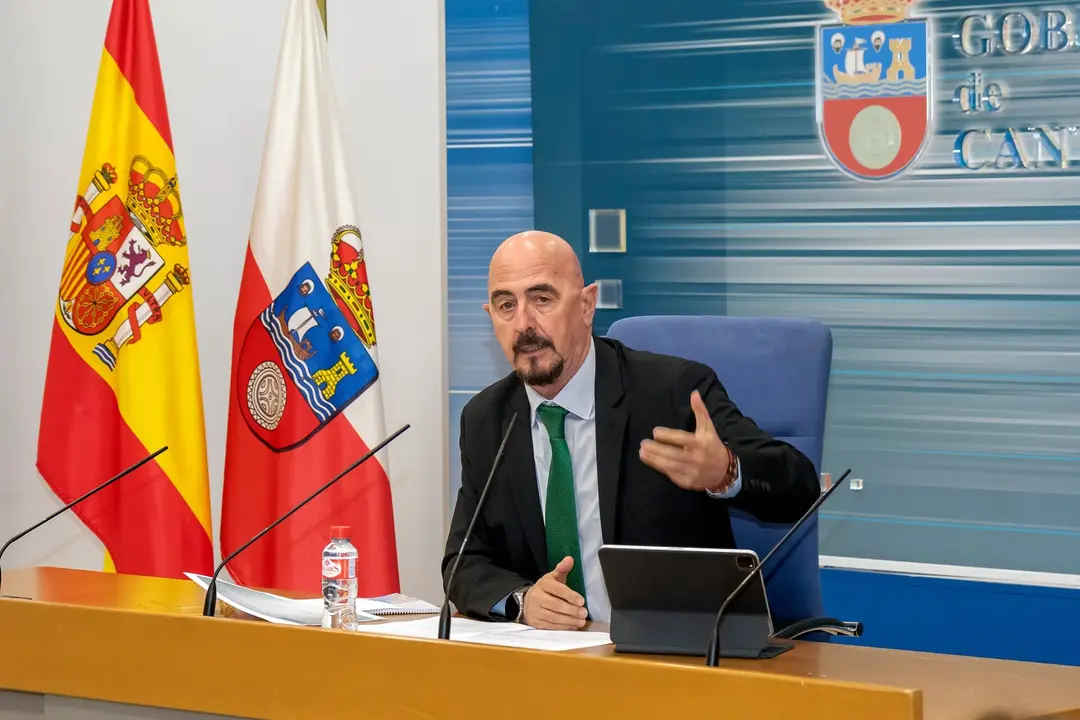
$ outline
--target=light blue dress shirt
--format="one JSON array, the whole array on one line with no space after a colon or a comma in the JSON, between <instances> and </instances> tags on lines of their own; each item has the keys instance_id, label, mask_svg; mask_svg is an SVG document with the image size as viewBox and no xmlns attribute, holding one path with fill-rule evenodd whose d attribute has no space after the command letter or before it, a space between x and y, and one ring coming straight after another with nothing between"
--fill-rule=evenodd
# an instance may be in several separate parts
<instances>
[{"instance_id":1,"label":"light blue dress shirt","mask_svg":"<svg viewBox=\"0 0 1080 720\"><path fill-rule=\"evenodd\" d=\"M548 401L526 384L525 389L530 405L530 424L538 490L542 511L546 517L546 497L551 456L550 440L543 422L539 419L536 410L541 403L551 403L566 409L565 437L571 455L579 537L587 603L591 621L610 622L610 605L597 554L603 542L600 515L596 447L595 385L595 346L591 340L590 350L582 366L553 400ZM732 498L742 489L741 468L738 468L735 482L723 493L708 493L713 497L724 499ZM504 615L506 597L493 608L495 615Z\"/></svg>"}]
</instances>

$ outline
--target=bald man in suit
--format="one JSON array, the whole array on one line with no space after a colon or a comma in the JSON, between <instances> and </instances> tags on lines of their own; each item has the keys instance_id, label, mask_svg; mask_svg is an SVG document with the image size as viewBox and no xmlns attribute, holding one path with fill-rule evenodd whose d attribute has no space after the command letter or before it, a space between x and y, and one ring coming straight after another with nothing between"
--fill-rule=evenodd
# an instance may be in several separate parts
<instances>
[{"instance_id":1,"label":"bald man in suit","mask_svg":"<svg viewBox=\"0 0 1080 720\"><path fill-rule=\"evenodd\" d=\"M610 607L597 553L602 544L735 548L728 507L741 507L766 522L795 522L820 494L817 473L811 461L794 447L771 437L737 409L710 367L683 359L633 350L618 342L592 334L598 286L585 286L578 258L564 239L534 230L508 238L493 255L489 271L487 312L513 372L474 396L462 412L460 438L462 481L443 560L444 586L510 418L517 412L517 422L449 594L458 609L474 617L519 622L545 629L578 629L588 620L609 621Z\"/></svg>"}]
</instances>

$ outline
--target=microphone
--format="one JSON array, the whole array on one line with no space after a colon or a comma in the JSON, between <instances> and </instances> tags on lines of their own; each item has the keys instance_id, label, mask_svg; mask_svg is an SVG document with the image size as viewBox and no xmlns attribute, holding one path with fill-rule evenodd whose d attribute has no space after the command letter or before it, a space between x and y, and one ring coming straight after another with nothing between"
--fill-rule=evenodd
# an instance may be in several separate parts
<instances>
[{"instance_id":1,"label":"microphone","mask_svg":"<svg viewBox=\"0 0 1080 720\"><path fill-rule=\"evenodd\" d=\"M242 552L309 502L328 489L346 475L369 459L409 428L410 424L405 424L328 482L231 553L216 568L208 584L204 600L203 616L208 617L213 617L217 598L216 585L219 574L226 565Z\"/></svg>"},{"instance_id":2,"label":"microphone","mask_svg":"<svg viewBox=\"0 0 1080 720\"><path fill-rule=\"evenodd\" d=\"M446 595L440 613L438 632L438 639L445 640L449 639L451 619L450 610L450 594L459 565L467 543L473 532L474 526L482 510L489 489L496 471L502 460L507 442L519 413L515 412L512 416L505 432L479 499L456 556L447 581Z\"/></svg>"},{"instance_id":3,"label":"microphone","mask_svg":"<svg viewBox=\"0 0 1080 720\"><path fill-rule=\"evenodd\" d=\"M708 645L707 658L707 666L714 667L719 665L720 642L720 632L722 620L729 606L761 571L764 565L777 550L784 545L799 527L814 513L836 488L840 486L851 472L849 467L834 484L821 494L804 514L776 544L725 600L718 611L714 629Z\"/></svg>"},{"instance_id":4,"label":"microphone","mask_svg":"<svg viewBox=\"0 0 1080 720\"><path fill-rule=\"evenodd\" d=\"M42 520L12 537L0 549L0 559L10 545L69 509L80 503L129 474L167 450L169 446L164 446L130 466L120 472L48 516ZM0 571L0 583L2 583L2 571Z\"/></svg>"}]
</instances>

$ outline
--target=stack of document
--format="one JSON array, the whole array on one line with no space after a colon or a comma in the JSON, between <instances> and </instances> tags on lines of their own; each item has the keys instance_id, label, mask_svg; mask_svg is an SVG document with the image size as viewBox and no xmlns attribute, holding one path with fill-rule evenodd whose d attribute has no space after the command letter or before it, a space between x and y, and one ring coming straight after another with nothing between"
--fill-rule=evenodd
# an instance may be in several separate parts
<instances>
[{"instance_id":1,"label":"stack of document","mask_svg":"<svg viewBox=\"0 0 1080 720\"><path fill-rule=\"evenodd\" d=\"M603 632L538 630L521 624L485 622L461 617L452 619L450 640L472 643L555 651L571 650L610 644L609 634ZM323 603L322 598L306 599L293 599L247 588L219 578L217 582L217 599L236 609L269 622L290 625L321 626ZM357 631L405 637L437 639L439 617L430 617L416 620L369 624L386 616L409 614L438 614L439 608L431 603L398 594L356 601ZM209 587L210 577L186 572L187 577L205 590Z\"/></svg>"},{"instance_id":2,"label":"stack of document","mask_svg":"<svg viewBox=\"0 0 1080 720\"><path fill-rule=\"evenodd\" d=\"M542 650L564 651L611 644L610 635L604 632L539 630L522 624L479 621L467 618L452 618L450 639L455 641ZM372 625L357 626L357 630L362 632L407 637L434 639L438 637L438 616L416 620Z\"/></svg>"},{"instance_id":3,"label":"stack of document","mask_svg":"<svg viewBox=\"0 0 1080 720\"><path fill-rule=\"evenodd\" d=\"M236 609L269 622L294 625L320 626L322 622L323 598L293 599L243 587L222 579L217 580L217 596L219 600ZM438 613L439 608L427 602L401 595L393 595L374 599L358 599L356 608L357 622L370 622L389 615ZM205 590L209 587L210 577L186 572L187 577Z\"/></svg>"}]
</instances>

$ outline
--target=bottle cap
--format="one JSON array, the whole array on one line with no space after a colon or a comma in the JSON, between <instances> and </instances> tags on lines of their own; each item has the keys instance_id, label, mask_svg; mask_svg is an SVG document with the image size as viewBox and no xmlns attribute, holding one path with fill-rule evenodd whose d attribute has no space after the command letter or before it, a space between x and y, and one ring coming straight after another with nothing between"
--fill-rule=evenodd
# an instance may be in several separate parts
<instances>
[{"instance_id":1,"label":"bottle cap","mask_svg":"<svg viewBox=\"0 0 1080 720\"><path fill-rule=\"evenodd\" d=\"M348 539L349 537L350 526L343 525L331 526L331 539Z\"/></svg>"}]
</instances>

